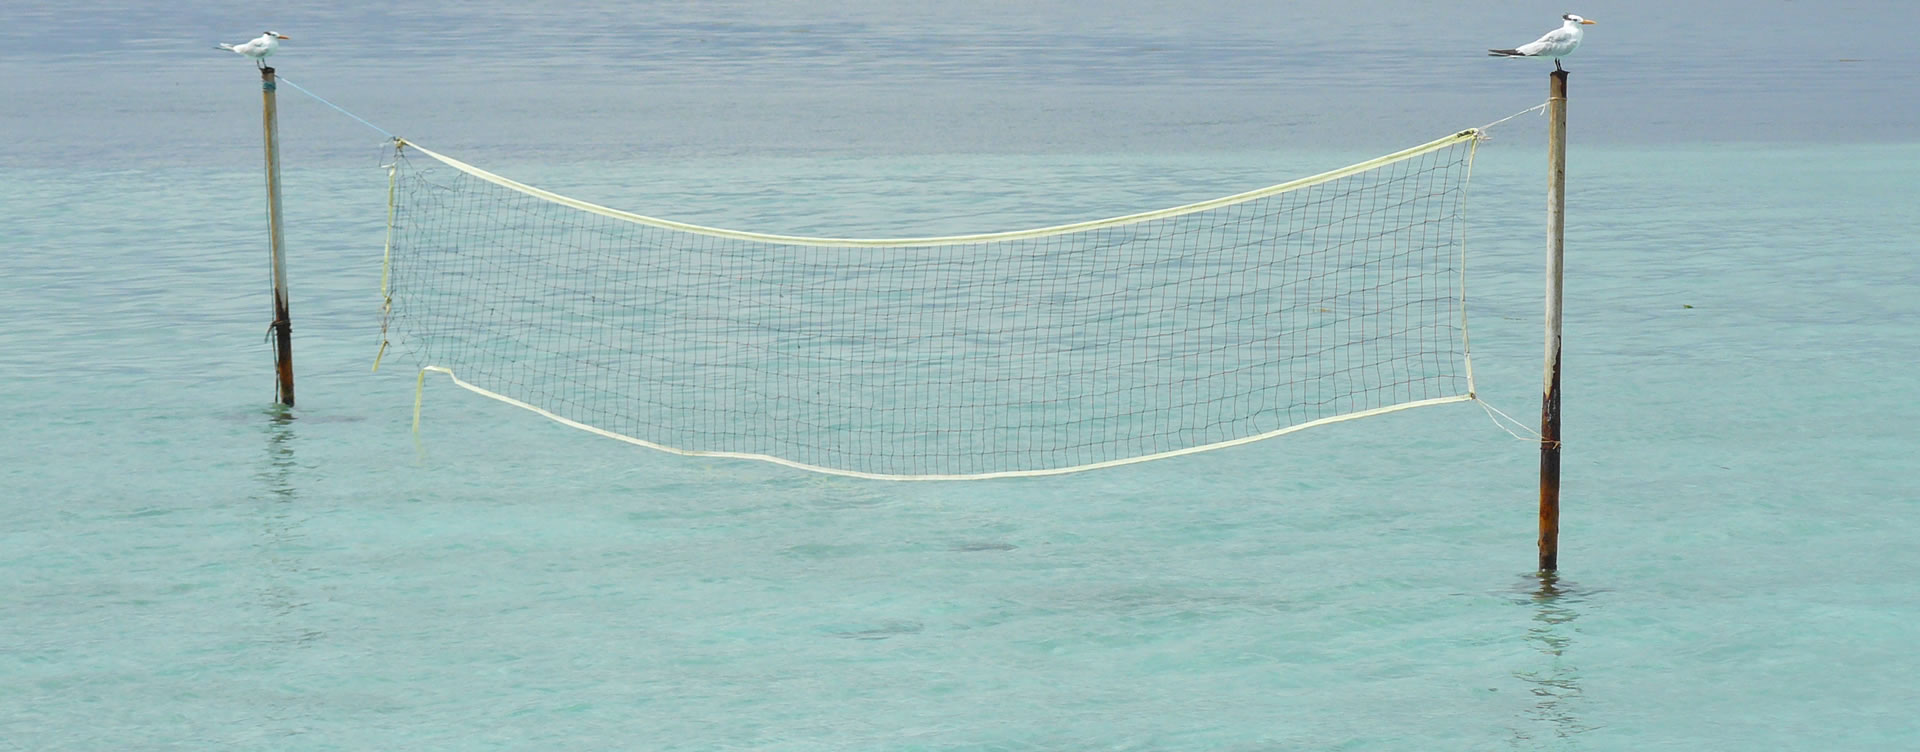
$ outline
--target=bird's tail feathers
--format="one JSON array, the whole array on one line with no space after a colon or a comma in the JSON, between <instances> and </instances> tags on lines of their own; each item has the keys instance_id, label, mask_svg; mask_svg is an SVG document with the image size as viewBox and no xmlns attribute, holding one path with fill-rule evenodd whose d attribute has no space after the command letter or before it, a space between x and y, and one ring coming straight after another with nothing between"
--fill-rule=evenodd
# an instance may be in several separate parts
<instances>
[{"instance_id":1,"label":"bird's tail feathers","mask_svg":"<svg viewBox=\"0 0 1920 752\"><path fill-rule=\"evenodd\" d=\"M1488 52L1489 56L1508 57L1528 56L1515 49L1490 49Z\"/></svg>"},{"instance_id":2,"label":"bird's tail feathers","mask_svg":"<svg viewBox=\"0 0 1920 752\"><path fill-rule=\"evenodd\" d=\"M236 51L234 45L227 43L219 43L216 45L216 49L231 51Z\"/></svg>"}]
</instances>

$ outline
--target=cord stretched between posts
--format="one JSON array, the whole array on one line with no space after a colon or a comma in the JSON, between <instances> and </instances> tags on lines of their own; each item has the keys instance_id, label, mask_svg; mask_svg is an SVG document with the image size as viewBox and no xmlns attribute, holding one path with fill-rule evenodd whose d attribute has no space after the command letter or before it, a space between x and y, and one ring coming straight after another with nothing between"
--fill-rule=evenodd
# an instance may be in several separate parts
<instances>
[{"instance_id":1,"label":"cord stretched between posts","mask_svg":"<svg viewBox=\"0 0 1920 752\"><path fill-rule=\"evenodd\" d=\"M1495 425L1511 435L1516 439L1521 441L1544 442L1545 436L1528 427L1520 421L1499 410L1477 396L1473 398L1475 402L1481 405ZM1521 435L1501 422L1500 418L1504 418L1512 424L1532 435L1531 437Z\"/></svg>"},{"instance_id":2,"label":"cord stretched between posts","mask_svg":"<svg viewBox=\"0 0 1920 752\"><path fill-rule=\"evenodd\" d=\"M320 96L309 91L283 76L278 76L276 82L285 84L327 106L381 133L389 139L397 139L396 135L337 105Z\"/></svg>"},{"instance_id":3,"label":"cord stretched between posts","mask_svg":"<svg viewBox=\"0 0 1920 752\"><path fill-rule=\"evenodd\" d=\"M1546 101L1538 104L1482 126L1475 130L1479 131L1479 140L1486 140L1490 137L1487 132L1491 128L1528 113L1538 111L1543 113L1548 104Z\"/></svg>"},{"instance_id":4,"label":"cord stretched between posts","mask_svg":"<svg viewBox=\"0 0 1920 752\"><path fill-rule=\"evenodd\" d=\"M1500 410L1484 400L1475 395L1472 400L1480 405L1496 426L1518 440L1540 443L1546 440L1544 435ZM1476 141L1484 141L1490 139L1489 131L1494 127L1531 112L1538 112L1544 115L1550 102L1543 102L1486 124L1477 129ZM1508 423L1531 435L1526 436L1508 427Z\"/></svg>"}]
</instances>

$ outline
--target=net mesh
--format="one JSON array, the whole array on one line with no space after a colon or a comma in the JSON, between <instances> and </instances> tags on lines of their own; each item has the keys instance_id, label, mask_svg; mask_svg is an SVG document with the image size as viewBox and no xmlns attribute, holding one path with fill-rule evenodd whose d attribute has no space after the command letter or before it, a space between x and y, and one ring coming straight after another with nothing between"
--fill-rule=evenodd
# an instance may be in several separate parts
<instances>
[{"instance_id":1,"label":"net mesh","mask_svg":"<svg viewBox=\"0 0 1920 752\"><path fill-rule=\"evenodd\" d=\"M1303 181L1173 209L1026 232L894 240L788 237L697 227L619 212L535 189L404 142L392 176L387 328L393 347L467 387L591 431L670 451L764 459L813 470L882 478L970 478L1067 472L1238 444L1333 420L1467 398L1471 391L1462 296L1463 206L1476 132L1468 132Z\"/></svg>"}]
</instances>

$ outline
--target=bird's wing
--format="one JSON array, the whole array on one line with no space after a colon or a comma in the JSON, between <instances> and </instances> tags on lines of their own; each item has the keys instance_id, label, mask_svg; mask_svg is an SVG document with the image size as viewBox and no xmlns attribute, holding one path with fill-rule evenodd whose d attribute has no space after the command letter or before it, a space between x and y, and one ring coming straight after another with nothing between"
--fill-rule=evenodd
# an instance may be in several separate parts
<instances>
[{"instance_id":1,"label":"bird's wing","mask_svg":"<svg viewBox=\"0 0 1920 752\"><path fill-rule=\"evenodd\" d=\"M1544 51L1565 46L1573 40L1573 33L1563 27L1549 32L1534 42L1515 48L1524 55L1537 55Z\"/></svg>"},{"instance_id":2,"label":"bird's wing","mask_svg":"<svg viewBox=\"0 0 1920 752\"><path fill-rule=\"evenodd\" d=\"M229 43L218 43L215 48L230 51L237 51L235 46Z\"/></svg>"}]
</instances>

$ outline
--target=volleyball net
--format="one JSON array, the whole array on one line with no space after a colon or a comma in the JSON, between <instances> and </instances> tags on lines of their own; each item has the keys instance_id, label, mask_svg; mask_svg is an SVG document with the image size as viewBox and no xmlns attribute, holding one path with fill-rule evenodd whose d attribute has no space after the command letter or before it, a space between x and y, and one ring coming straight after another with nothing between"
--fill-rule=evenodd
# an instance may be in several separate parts
<instances>
[{"instance_id":1,"label":"volleyball net","mask_svg":"<svg viewBox=\"0 0 1920 752\"><path fill-rule=\"evenodd\" d=\"M814 471L896 480L993 478L1074 472L1240 445L1321 424L1473 398L1464 298L1464 208L1478 128L1337 170L1218 199L1124 216L1014 232L883 239L789 236L706 227L624 212L533 187L402 140L391 171L383 354L388 348L474 392L598 434L674 453L756 459Z\"/></svg>"}]
</instances>

